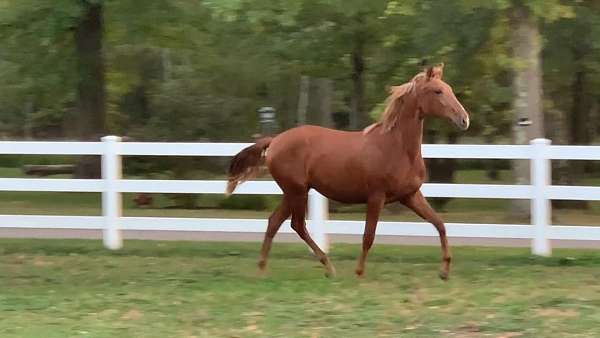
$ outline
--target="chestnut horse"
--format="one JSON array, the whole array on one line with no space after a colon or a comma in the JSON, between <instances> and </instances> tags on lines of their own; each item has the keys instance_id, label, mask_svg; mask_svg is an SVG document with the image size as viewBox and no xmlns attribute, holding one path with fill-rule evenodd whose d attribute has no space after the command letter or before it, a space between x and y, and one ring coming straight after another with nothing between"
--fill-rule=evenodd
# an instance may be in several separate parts
<instances>
[{"instance_id":1,"label":"chestnut horse","mask_svg":"<svg viewBox=\"0 0 600 338\"><path fill-rule=\"evenodd\" d=\"M421 152L424 117L446 118L463 130L469 128L469 115L456 98L451 87L442 80L443 63L418 74L409 82L400 86L392 87L381 121L357 132L340 131L309 125L297 127L286 131L273 138L264 138L237 154L230 163L227 194L231 194L239 183L257 176L260 168L265 164L284 194L282 202L269 218L258 267L264 272L273 238L284 221L291 215L291 226L310 247L325 267L327 276L335 276L335 270L328 257L314 242L307 231L305 220L308 190L313 188L330 199L345 203L367 203L367 213L363 239L362 251L355 273L360 276L364 273L367 254L373 243L380 212L384 204L398 201L435 226L439 234L443 256L439 277L445 280L449 277L451 257L443 221L430 206L419 189L425 180L426 171Z\"/></svg>"}]
</instances>

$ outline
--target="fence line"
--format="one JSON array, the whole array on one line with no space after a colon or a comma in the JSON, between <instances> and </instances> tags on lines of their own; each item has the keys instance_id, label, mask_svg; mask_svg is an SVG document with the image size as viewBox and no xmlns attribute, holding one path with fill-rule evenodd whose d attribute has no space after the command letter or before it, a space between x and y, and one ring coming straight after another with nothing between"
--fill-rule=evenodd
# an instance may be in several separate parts
<instances>
[{"instance_id":1,"label":"fence line","mask_svg":"<svg viewBox=\"0 0 600 338\"><path fill-rule=\"evenodd\" d=\"M0 178L0 191L102 192L102 216L0 215L0 227L41 228L102 229L105 247L117 249L123 246L121 230L223 231L238 232L264 232L267 220L247 219L176 218L154 217L121 217L122 203L121 194L127 192L166 193L201 193L220 194L225 191L226 180L166 180L122 179L121 156L233 156L250 143L180 143L124 142L117 136L106 136L99 142L0 142L0 154L102 155L102 179L66 179ZM551 160L600 160L600 146L552 146L547 139L535 139L528 145L423 145L423 155L427 158L494 159L521 159L530 161L531 185L464 184L423 184L422 192L429 197L531 199L531 224L481 224L447 223L447 234L452 237L515 238L532 239L532 253L540 255L551 255L551 239L586 240L600 240L600 227L584 226L551 225L551 199L600 200L600 187L580 186L551 186ZM363 222L328 220L327 198L312 190L309 195L309 205L308 226L316 241L325 251L328 247L327 234L362 234ZM381 235L426 236L438 236L432 225L415 222L380 222L377 233ZM273 181L250 181L239 187L236 194L282 194L279 188ZM285 222L281 231L290 232L289 222Z\"/></svg>"}]
</instances>

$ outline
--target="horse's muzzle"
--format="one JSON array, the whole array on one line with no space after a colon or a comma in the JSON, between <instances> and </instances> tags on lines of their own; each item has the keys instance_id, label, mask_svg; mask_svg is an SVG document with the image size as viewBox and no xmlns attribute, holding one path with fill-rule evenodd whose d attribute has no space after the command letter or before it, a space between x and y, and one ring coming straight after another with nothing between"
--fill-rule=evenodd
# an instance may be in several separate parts
<instances>
[{"instance_id":1,"label":"horse's muzzle","mask_svg":"<svg viewBox=\"0 0 600 338\"><path fill-rule=\"evenodd\" d=\"M461 114L455 117L453 120L457 127L464 131L468 129L470 125L470 120L469 115L465 113L466 114Z\"/></svg>"}]
</instances>

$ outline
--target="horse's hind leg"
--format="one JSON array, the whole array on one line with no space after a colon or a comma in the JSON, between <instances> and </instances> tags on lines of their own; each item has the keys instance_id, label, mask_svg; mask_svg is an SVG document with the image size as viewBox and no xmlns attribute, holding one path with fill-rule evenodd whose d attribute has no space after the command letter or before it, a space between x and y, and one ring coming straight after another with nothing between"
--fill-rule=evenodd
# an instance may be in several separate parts
<instances>
[{"instance_id":1,"label":"horse's hind leg","mask_svg":"<svg viewBox=\"0 0 600 338\"><path fill-rule=\"evenodd\" d=\"M402 202L411 209L418 215L425 220L433 224L436 228L439 234L443 257L442 267L439 275L441 279L448 280L451 261L451 256L447 239L445 226L442 220L431 207L420 191L418 191Z\"/></svg>"},{"instance_id":2,"label":"horse's hind leg","mask_svg":"<svg viewBox=\"0 0 600 338\"><path fill-rule=\"evenodd\" d=\"M313 251L320 261L326 268L326 277L335 277L336 272L327 255L317 245L310 236L307 230L305 221L307 201L307 192L305 191L302 195L289 196L289 199L292 215L291 227L296 231L300 238L304 240Z\"/></svg>"},{"instance_id":3,"label":"horse's hind leg","mask_svg":"<svg viewBox=\"0 0 600 338\"><path fill-rule=\"evenodd\" d=\"M274 212L270 215L268 222L268 227L265 234L261 250L261 254L260 259L258 263L260 270L264 272L266 269L267 262L273 239L283 222L290 216L291 212L289 204L284 196L281 203Z\"/></svg>"}]
</instances>

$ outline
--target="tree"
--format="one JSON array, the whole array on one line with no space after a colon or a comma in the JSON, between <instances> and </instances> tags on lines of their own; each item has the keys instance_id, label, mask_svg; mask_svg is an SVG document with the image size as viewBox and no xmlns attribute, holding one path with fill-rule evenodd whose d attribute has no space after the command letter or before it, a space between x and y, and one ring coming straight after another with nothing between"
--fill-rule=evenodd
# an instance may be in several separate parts
<instances>
[{"instance_id":1,"label":"tree","mask_svg":"<svg viewBox=\"0 0 600 338\"><path fill-rule=\"evenodd\" d=\"M513 28L511 39L513 47L513 57L516 63L516 68L514 72L514 107L516 119L513 124L513 143L518 144L528 144L531 139L544 137L544 122L541 105L542 99L541 74L541 37L536 19L528 8L522 4L516 4L510 11L511 24ZM527 184L529 180L529 163L518 160L514 162L515 177L518 184ZM513 213L521 215L529 213L529 205L527 201L514 201L513 206Z\"/></svg>"},{"instance_id":2,"label":"tree","mask_svg":"<svg viewBox=\"0 0 600 338\"><path fill-rule=\"evenodd\" d=\"M48 128L62 127L63 116L67 113L74 99L76 84L76 70L72 66L76 61L73 45L73 36L72 31L80 15L80 7L76 2L63 0L52 1L32 0L26 0L17 2L0 2L0 40L2 44L0 51L0 71L3 79L0 97L3 103L0 108L5 133L13 136L30 138L36 136L59 137L64 135L54 133L48 135L42 131Z\"/></svg>"},{"instance_id":3,"label":"tree","mask_svg":"<svg viewBox=\"0 0 600 338\"><path fill-rule=\"evenodd\" d=\"M90 139L94 140L105 134L106 106L105 81L105 73L104 60L102 52L103 38L103 4L98 2L82 1L82 16L75 29L75 47L78 63L77 99L78 122L78 132L81 139Z\"/></svg>"},{"instance_id":4,"label":"tree","mask_svg":"<svg viewBox=\"0 0 600 338\"><path fill-rule=\"evenodd\" d=\"M103 39L103 3L95 1L82 0L82 16L75 29L75 47L78 64L78 76L76 105L77 113L77 130L79 139L97 141L106 131L106 105L104 60L102 51ZM80 160L75 171L75 176L79 178L99 178L101 174L99 158L94 156L84 156Z\"/></svg>"},{"instance_id":5,"label":"tree","mask_svg":"<svg viewBox=\"0 0 600 338\"><path fill-rule=\"evenodd\" d=\"M598 24L600 17L600 7L592 2L581 2L572 6L576 18L562 18L544 25L544 34L547 38L547 45L544 55L545 89L547 109L553 113L553 122L549 129L552 133L548 136L557 144L589 144L593 140L597 125L594 115L598 100L597 91L599 87L595 74L599 68L600 47L594 38L600 31ZM555 167L553 171L555 184L572 185L584 176L584 163L577 161L553 161ZM553 201L553 205L557 207L564 207L585 208L589 206L586 201Z\"/></svg>"}]
</instances>

